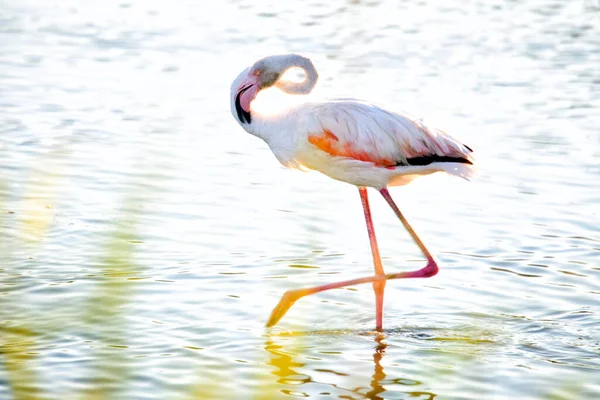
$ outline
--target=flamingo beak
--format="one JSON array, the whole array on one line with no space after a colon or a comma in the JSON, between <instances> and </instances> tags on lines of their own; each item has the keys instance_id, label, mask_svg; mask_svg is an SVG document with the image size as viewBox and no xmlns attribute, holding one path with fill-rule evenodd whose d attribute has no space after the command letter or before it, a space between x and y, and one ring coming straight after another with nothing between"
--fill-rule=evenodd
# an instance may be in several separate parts
<instances>
[{"instance_id":1,"label":"flamingo beak","mask_svg":"<svg viewBox=\"0 0 600 400\"><path fill-rule=\"evenodd\" d=\"M250 105L256 96L259 90L259 86L258 77L254 75L250 75L242 82L238 91L235 102L236 110L239 118L241 122L251 123Z\"/></svg>"}]
</instances>

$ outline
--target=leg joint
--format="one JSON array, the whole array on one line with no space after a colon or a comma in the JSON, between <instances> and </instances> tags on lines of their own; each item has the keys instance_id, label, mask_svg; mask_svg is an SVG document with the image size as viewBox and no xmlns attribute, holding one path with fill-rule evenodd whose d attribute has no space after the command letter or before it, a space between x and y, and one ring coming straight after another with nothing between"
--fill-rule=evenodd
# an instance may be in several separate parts
<instances>
[{"instance_id":1,"label":"leg joint","mask_svg":"<svg viewBox=\"0 0 600 400\"><path fill-rule=\"evenodd\" d=\"M423 277L430 277L434 276L439 272L439 268L436 262L432 259L430 259L426 267L422 269L423 275Z\"/></svg>"}]
</instances>

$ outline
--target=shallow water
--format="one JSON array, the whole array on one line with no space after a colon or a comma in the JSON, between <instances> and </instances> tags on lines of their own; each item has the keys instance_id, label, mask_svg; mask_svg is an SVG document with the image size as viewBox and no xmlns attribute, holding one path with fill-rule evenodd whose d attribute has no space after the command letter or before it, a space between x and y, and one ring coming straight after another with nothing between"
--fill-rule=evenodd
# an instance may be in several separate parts
<instances>
[{"instance_id":1,"label":"shallow water","mask_svg":"<svg viewBox=\"0 0 600 400\"><path fill-rule=\"evenodd\" d=\"M600 398L600 266L600 4L592 1L513 2L473 0L459 6L446 3L357 1L286 3L231 1L207 5L195 1L4 1L0 18L0 168L0 398L222 398L483 399ZM424 116L476 149L481 172L471 183L446 176L427 177L391 193L440 262L442 272L428 280L391 281L386 287L385 334L374 335L374 298L368 285L323 293L300 300L273 330L263 328L270 311L285 290L372 274L372 263L357 189L317 174L289 171L280 166L264 143L242 131L229 114L229 84L246 65L267 54L295 51L311 55L321 74L321 96L366 98ZM372 191L372 207L386 270L416 269L424 264L418 251L377 193Z\"/></svg>"}]
</instances>

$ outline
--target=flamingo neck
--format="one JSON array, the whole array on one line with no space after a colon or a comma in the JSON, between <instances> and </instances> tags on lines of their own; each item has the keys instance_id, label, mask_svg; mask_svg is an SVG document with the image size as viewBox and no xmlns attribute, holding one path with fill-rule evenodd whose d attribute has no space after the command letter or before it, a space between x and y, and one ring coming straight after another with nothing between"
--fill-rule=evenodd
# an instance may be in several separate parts
<instances>
[{"instance_id":1,"label":"flamingo neck","mask_svg":"<svg viewBox=\"0 0 600 400\"><path fill-rule=\"evenodd\" d=\"M252 124L243 124L242 127L249 133L261 139L266 142L276 157L284 166L294 168L299 168L295 159L295 153L297 149L298 133L294 117L294 113L289 112L276 115L270 115L266 116L260 113L252 111Z\"/></svg>"}]
</instances>

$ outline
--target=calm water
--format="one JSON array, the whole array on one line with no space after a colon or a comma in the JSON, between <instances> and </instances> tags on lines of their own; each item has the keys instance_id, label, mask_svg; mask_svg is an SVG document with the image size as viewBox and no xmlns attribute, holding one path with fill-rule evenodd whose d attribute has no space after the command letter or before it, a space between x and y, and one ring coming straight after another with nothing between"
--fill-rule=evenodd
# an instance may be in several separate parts
<instances>
[{"instance_id":1,"label":"calm water","mask_svg":"<svg viewBox=\"0 0 600 400\"><path fill-rule=\"evenodd\" d=\"M189 399L193 398L272 399L295 397L362 399L561 399L600 398L600 4L595 1L468 1L463 3L347 1L285 3L261 1L213 2L210 8L198 1L81 1L3 0L0 17L0 399L49 398ZM294 51L311 55L321 74L320 95L365 98L422 115L476 149L481 171L472 182L436 175L391 192L441 263L441 274L429 280L393 281L386 286L385 335L374 336L374 299L370 285L328 292L301 300L270 333L263 327L270 311L285 290L372 274L371 258L357 189L314 173L291 172L280 166L264 143L242 131L229 114L229 84L247 64L264 55ZM373 193L372 203L385 266L389 272L421 267L420 253L380 197Z\"/></svg>"}]
</instances>

